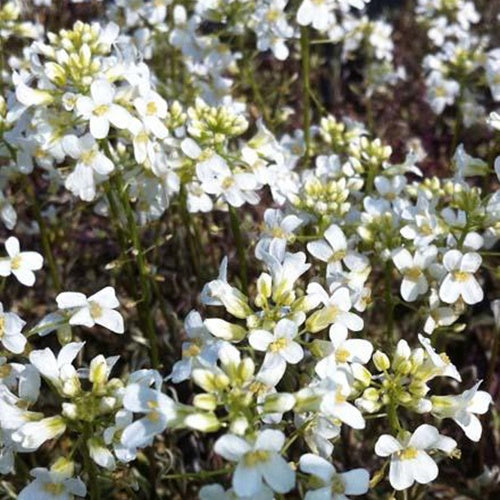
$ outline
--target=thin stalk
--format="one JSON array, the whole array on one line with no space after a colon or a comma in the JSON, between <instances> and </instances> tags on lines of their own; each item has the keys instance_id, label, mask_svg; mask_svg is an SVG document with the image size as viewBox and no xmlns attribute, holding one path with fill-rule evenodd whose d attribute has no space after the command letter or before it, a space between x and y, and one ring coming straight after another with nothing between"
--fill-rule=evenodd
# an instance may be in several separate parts
<instances>
[{"instance_id":1,"label":"thin stalk","mask_svg":"<svg viewBox=\"0 0 500 500\"><path fill-rule=\"evenodd\" d=\"M84 438L81 443L81 452L83 457L84 465L84 469L88 476L89 496L90 500L100 500L100 495L99 486L95 464L91 458L88 446L88 441L93 435L92 425L86 422L84 430Z\"/></svg>"},{"instance_id":2,"label":"thin stalk","mask_svg":"<svg viewBox=\"0 0 500 500\"><path fill-rule=\"evenodd\" d=\"M310 128L311 122L310 89L310 46L309 31L307 27L301 27L301 36L300 40L301 52L302 76L303 94L303 122L305 145L305 154L304 154L306 161L309 159L311 146Z\"/></svg>"},{"instance_id":3,"label":"thin stalk","mask_svg":"<svg viewBox=\"0 0 500 500\"><path fill-rule=\"evenodd\" d=\"M391 260L387 260L385 267L385 294L386 310L387 332L387 336L391 345L394 345L394 305L392 293L392 277L393 265Z\"/></svg>"},{"instance_id":4,"label":"thin stalk","mask_svg":"<svg viewBox=\"0 0 500 500\"><path fill-rule=\"evenodd\" d=\"M44 253L48 263L51 277L54 287L58 292L61 291L61 283L55 260L51 248L51 246L48 234L48 229L45 223L45 221L42 215L40 205L32 182L26 175L26 184L29 198L33 201L33 206L34 214L40 230L41 241Z\"/></svg>"},{"instance_id":5,"label":"thin stalk","mask_svg":"<svg viewBox=\"0 0 500 500\"><path fill-rule=\"evenodd\" d=\"M180 196L180 208L182 221L185 227L189 252L192 266L199 283L202 281L200 271L199 253L196 248L196 242L191 231L195 229L191 214L187 207L187 195L184 186L182 186Z\"/></svg>"},{"instance_id":6,"label":"thin stalk","mask_svg":"<svg viewBox=\"0 0 500 500\"><path fill-rule=\"evenodd\" d=\"M159 365L158 339L154 327L152 311L152 296L150 286L146 261L140 238L139 230L129 198L120 173L117 173L114 177L120 201L123 207L128 227L130 237L134 250L139 274L142 299L139 304L139 307L142 312L142 317L141 321L144 325L149 340L150 348L151 360L153 368L158 369Z\"/></svg>"},{"instance_id":7,"label":"thin stalk","mask_svg":"<svg viewBox=\"0 0 500 500\"><path fill-rule=\"evenodd\" d=\"M248 294L247 262L246 259L246 252L241 231L241 227L239 219L236 211L233 206L229 205L229 210L231 226L237 249L238 256L240 268L240 275L243 289L244 293Z\"/></svg>"}]
</instances>

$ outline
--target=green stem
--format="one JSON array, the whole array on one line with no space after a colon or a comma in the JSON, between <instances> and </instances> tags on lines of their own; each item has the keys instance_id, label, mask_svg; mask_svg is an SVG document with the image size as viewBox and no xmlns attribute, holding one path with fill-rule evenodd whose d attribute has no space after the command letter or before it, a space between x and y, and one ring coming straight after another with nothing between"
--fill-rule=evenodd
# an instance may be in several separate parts
<instances>
[{"instance_id":1,"label":"green stem","mask_svg":"<svg viewBox=\"0 0 500 500\"><path fill-rule=\"evenodd\" d=\"M393 265L391 260L387 260L385 267L385 294L386 310L387 332L387 336L391 345L394 345L394 303L392 293L392 277Z\"/></svg>"},{"instance_id":2,"label":"green stem","mask_svg":"<svg viewBox=\"0 0 500 500\"><path fill-rule=\"evenodd\" d=\"M61 291L61 283L53 254L51 248L48 232L48 230L41 212L41 208L32 181L26 177L26 184L29 198L32 200L35 218L39 227L42 247L49 266L49 270L54 287L57 292Z\"/></svg>"},{"instance_id":3,"label":"green stem","mask_svg":"<svg viewBox=\"0 0 500 500\"><path fill-rule=\"evenodd\" d=\"M149 340L150 348L151 360L153 368L159 369L158 339L154 328L152 306L152 297L148 274L147 265L140 239L139 229L128 196L127 190L119 171L113 178L115 182L116 188L124 210L130 237L133 247L139 273L141 292L141 299L139 304L139 308L142 313L141 322L145 325L145 330Z\"/></svg>"},{"instance_id":4,"label":"green stem","mask_svg":"<svg viewBox=\"0 0 500 500\"><path fill-rule=\"evenodd\" d=\"M310 128L311 122L310 97L310 48L309 31L307 27L301 27L301 36L300 40L301 50L302 77L303 89L303 122L305 145L305 154L304 154L306 161L309 159L311 146Z\"/></svg>"},{"instance_id":5,"label":"green stem","mask_svg":"<svg viewBox=\"0 0 500 500\"><path fill-rule=\"evenodd\" d=\"M187 194L184 186L182 186L180 196L180 204L181 216L184 226L187 238L187 242L192 266L199 283L201 281L199 254L196 248L196 243L192 233L195 228L194 227L192 216L187 207Z\"/></svg>"},{"instance_id":6,"label":"green stem","mask_svg":"<svg viewBox=\"0 0 500 500\"><path fill-rule=\"evenodd\" d=\"M90 423L86 423L84 429L84 438L81 443L81 452L83 456L84 464L84 468L88 476L89 496L90 500L100 500L100 494L98 481L96 468L94 463L90 456L88 442L93 435L92 425Z\"/></svg>"},{"instance_id":7,"label":"green stem","mask_svg":"<svg viewBox=\"0 0 500 500\"><path fill-rule=\"evenodd\" d=\"M246 251L243 240L240 223L236 210L233 206L229 205L229 212L230 216L231 226L237 249L239 261L240 269L240 275L244 294L248 294L247 264L246 257Z\"/></svg>"}]
</instances>

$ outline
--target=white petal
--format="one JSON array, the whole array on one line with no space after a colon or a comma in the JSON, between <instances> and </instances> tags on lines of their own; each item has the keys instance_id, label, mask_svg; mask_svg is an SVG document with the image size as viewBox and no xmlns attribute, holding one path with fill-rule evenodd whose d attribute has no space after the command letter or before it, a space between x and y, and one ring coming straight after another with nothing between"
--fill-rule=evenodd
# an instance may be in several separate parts
<instances>
[{"instance_id":1,"label":"white petal","mask_svg":"<svg viewBox=\"0 0 500 500\"><path fill-rule=\"evenodd\" d=\"M4 347L9 351L16 354L19 354L23 352L26 344L27 340L25 336L19 333L14 335L5 335L0 339Z\"/></svg>"},{"instance_id":2,"label":"white petal","mask_svg":"<svg viewBox=\"0 0 500 500\"><path fill-rule=\"evenodd\" d=\"M235 435L231 434L227 434L220 437L216 442L214 446L214 452L220 455L227 460L233 461L237 461L246 453L251 450L250 445L243 439Z\"/></svg>"},{"instance_id":3,"label":"white petal","mask_svg":"<svg viewBox=\"0 0 500 500\"><path fill-rule=\"evenodd\" d=\"M416 481L421 484L426 484L434 480L438 475L438 467L434 461L426 452L420 451L415 459L411 460L413 471L413 476Z\"/></svg>"},{"instance_id":4,"label":"white petal","mask_svg":"<svg viewBox=\"0 0 500 500\"><path fill-rule=\"evenodd\" d=\"M259 351L266 351L269 345L273 342L274 338L273 334L265 330L255 330L250 333L248 338L250 345L255 349Z\"/></svg>"},{"instance_id":5,"label":"white petal","mask_svg":"<svg viewBox=\"0 0 500 500\"><path fill-rule=\"evenodd\" d=\"M370 477L369 472L365 469L359 468L340 474L343 480L345 485L345 495L362 495L366 494L369 488L369 483Z\"/></svg>"},{"instance_id":6,"label":"white petal","mask_svg":"<svg viewBox=\"0 0 500 500\"><path fill-rule=\"evenodd\" d=\"M444 255L443 259L443 263L445 267L448 271L454 270L458 270L459 268L462 257L462 253L460 251L453 249L455 250L450 250Z\"/></svg>"},{"instance_id":7,"label":"white petal","mask_svg":"<svg viewBox=\"0 0 500 500\"><path fill-rule=\"evenodd\" d=\"M280 452L285 442L285 436L282 431L271 429L266 429L259 433L254 446L255 449L267 450L271 451Z\"/></svg>"},{"instance_id":8,"label":"white petal","mask_svg":"<svg viewBox=\"0 0 500 500\"><path fill-rule=\"evenodd\" d=\"M281 319L277 324L275 328L275 335L278 337L282 337L292 339L296 336L298 328L295 322L287 319Z\"/></svg>"},{"instance_id":9,"label":"white petal","mask_svg":"<svg viewBox=\"0 0 500 500\"><path fill-rule=\"evenodd\" d=\"M26 286L31 287L35 282L36 278L34 273L30 270L21 268L22 269L12 270L12 272L19 282Z\"/></svg>"},{"instance_id":10,"label":"white petal","mask_svg":"<svg viewBox=\"0 0 500 500\"><path fill-rule=\"evenodd\" d=\"M397 439L390 435L386 434L380 436L377 441L375 445L375 452L378 456L385 457L391 455L396 452L402 450L403 448L401 444Z\"/></svg>"},{"instance_id":11,"label":"white petal","mask_svg":"<svg viewBox=\"0 0 500 500\"><path fill-rule=\"evenodd\" d=\"M64 309L76 307L82 307L87 305L87 300L86 296L82 293L76 292L62 292L56 296L56 301L59 309Z\"/></svg>"},{"instance_id":12,"label":"white petal","mask_svg":"<svg viewBox=\"0 0 500 500\"><path fill-rule=\"evenodd\" d=\"M237 467L233 475L232 484L235 493L242 497L251 497L260 491L262 487L262 476L257 467L246 467L243 462L240 462Z\"/></svg>"},{"instance_id":13,"label":"white petal","mask_svg":"<svg viewBox=\"0 0 500 500\"><path fill-rule=\"evenodd\" d=\"M451 304L455 303L458 299L460 295L460 289L456 282L450 274L448 274L443 281L440 287L439 292L439 297L442 301L446 303Z\"/></svg>"},{"instance_id":14,"label":"white petal","mask_svg":"<svg viewBox=\"0 0 500 500\"><path fill-rule=\"evenodd\" d=\"M413 473L411 464L411 460L401 460L392 458L390 465L389 479L391 486L398 491L403 490L411 486L414 482Z\"/></svg>"},{"instance_id":15,"label":"white petal","mask_svg":"<svg viewBox=\"0 0 500 500\"><path fill-rule=\"evenodd\" d=\"M60 351L57 357L57 366L61 367L68 364L71 364L81 350L84 346L86 342L72 342L65 345Z\"/></svg>"},{"instance_id":16,"label":"white petal","mask_svg":"<svg viewBox=\"0 0 500 500\"><path fill-rule=\"evenodd\" d=\"M460 268L461 271L471 273L475 273L479 268L481 266L482 260L481 256L477 253L473 252L469 252L464 255L461 261Z\"/></svg>"},{"instance_id":17,"label":"white petal","mask_svg":"<svg viewBox=\"0 0 500 500\"><path fill-rule=\"evenodd\" d=\"M295 473L291 468L284 458L277 454L273 454L273 455L269 462L264 465L261 470L262 470L266 483L275 491L279 493L286 493L293 489L295 482Z\"/></svg>"},{"instance_id":18,"label":"white petal","mask_svg":"<svg viewBox=\"0 0 500 500\"><path fill-rule=\"evenodd\" d=\"M298 343L294 342L290 342L285 348L280 351L280 355L290 364L295 364L299 362L303 359L304 355L303 349Z\"/></svg>"},{"instance_id":19,"label":"white petal","mask_svg":"<svg viewBox=\"0 0 500 500\"><path fill-rule=\"evenodd\" d=\"M464 302L470 305L478 303L482 301L484 297L484 293L481 287L477 281L474 276L470 275L468 279L461 283L461 292Z\"/></svg>"},{"instance_id":20,"label":"white petal","mask_svg":"<svg viewBox=\"0 0 500 500\"><path fill-rule=\"evenodd\" d=\"M109 130L109 123L108 119L104 116L92 116L90 120L90 131L94 138L98 139L102 139L107 137Z\"/></svg>"},{"instance_id":21,"label":"white petal","mask_svg":"<svg viewBox=\"0 0 500 500\"><path fill-rule=\"evenodd\" d=\"M103 307L113 309L120 305L115 292L114 287L109 286L102 289L93 295L88 298L88 302L92 301L96 302Z\"/></svg>"},{"instance_id":22,"label":"white petal","mask_svg":"<svg viewBox=\"0 0 500 500\"><path fill-rule=\"evenodd\" d=\"M411 437L408 445L416 448L422 450L432 448L435 443L439 438L439 433L437 429L433 426L426 424L422 424L416 429Z\"/></svg>"},{"instance_id":23,"label":"white petal","mask_svg":"<svg viewBox=\"0 0 500 500\"><path fill-rule=\"evenodd\" d=\"M91 315L88 307L83 307L70 317L69 324L72 325L80 325L88 327L93 327L95 324L95 322Z\"/></svg>"},{"instance_id":24,"label":"white petal","mask_svg":"<svg viewBox=\"0 0 500 500\"><path fill-rule=\"evenodd\" d=\"M331 246L327 242L323 240L318 241L314 241L307 244L307 249L311 255L320 260L324 262L328 262L333 253Z\"/></svg>"},{"instance_id":25,"label":"white petal","mask_svg":"<svg viewBox=\"0 0 500 500\"><path fill-rule=\"evenodd\" d=\"M12 258L16 256L20 253L20 246L19 241L16 237L10 236L5 242L5 248L10 258L11 257Z\"/></svg>"},{"instance_id":26,"label":"white petal","mask_svg":"<svg viewBox=\"0 0 500 500\"><path fill-rule=\"evenodd\" d=\"M95 318L95 322L100 325L106 328L115 333L121 334L124 333L124 322L123 318L119 312L111 309L103 309L102 313L99 317Z\"/></svg>"},{"instance_id":27,"label":"white petal","mask_svg":"<svg viewBox=\"0 0 500 500\"><path fill-rule=\"evenodd\" d=\"M310 453L308 453L300 457L300 468L303 472L314 475L322 479L325 483L329 482L335 470L334 466L329 462L323 458L317 455Z\"/></svg>"}]
</instances>

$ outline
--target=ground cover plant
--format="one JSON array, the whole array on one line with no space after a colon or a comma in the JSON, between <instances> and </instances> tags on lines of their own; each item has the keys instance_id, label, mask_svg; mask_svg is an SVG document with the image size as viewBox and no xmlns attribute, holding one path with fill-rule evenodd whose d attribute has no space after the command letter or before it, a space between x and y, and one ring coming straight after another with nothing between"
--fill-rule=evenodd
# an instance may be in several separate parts
<instances>
[{"instance_id":1,"label":"ground cover plant","mask_svg":"<svg viewBox=\"0 0 500 500\"><path fill-rule=\"evenodd\" d=\"M367 498L373 499L498 498L500 492L498 395L499 391L500 277L500 49L498 45L499 5L488 0L153 0L1 0L0 23L0 497L38 500L79 498L322 499Z\"/></svg>"}]
</instances>

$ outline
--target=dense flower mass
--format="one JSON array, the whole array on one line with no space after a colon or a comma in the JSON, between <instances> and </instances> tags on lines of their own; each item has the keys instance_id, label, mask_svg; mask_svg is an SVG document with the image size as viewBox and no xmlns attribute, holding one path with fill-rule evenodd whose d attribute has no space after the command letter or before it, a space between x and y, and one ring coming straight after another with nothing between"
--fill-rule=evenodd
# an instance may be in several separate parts
<instances>
[{"instance_id":1,"label":"dense flower mass","mask_svg":"<svg viewBox=\"0 0 500 500\"><path fill-rule=\"evenodd\" d=\"M40 500L86 498L319 499L374 498L486 498L498 491L498 374L500 303L498 297L500 222L500 48L495 46L495 12L481 0L415 0L392 7L368 0L132 0L98 1L8 0L0 8L0 277L0 497Z\"/></svg>"}]
</instances>

